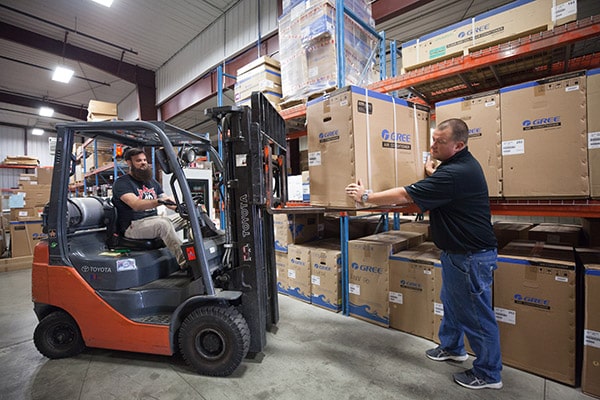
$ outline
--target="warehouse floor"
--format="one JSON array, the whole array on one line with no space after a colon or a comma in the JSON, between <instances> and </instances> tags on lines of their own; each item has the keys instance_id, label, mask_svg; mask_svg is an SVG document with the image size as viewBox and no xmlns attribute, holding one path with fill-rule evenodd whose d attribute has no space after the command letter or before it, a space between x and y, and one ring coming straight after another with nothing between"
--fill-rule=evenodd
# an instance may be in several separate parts
<instances>
[{"instance_id":1,"label":"warehouse floor","mask_svg":"<svg viewBox=\"0 0 600 400\"><path fill-rule=\"evenodd\" d=\"M263 354L253 360L245 360L232 376L225 378L213 378L200 376L191 371L179 357L168 357L95 349L88 349L72 359L50 360L40 355L32 343L32 333L37 322L32 309L30 283L30 269L0 273L0 400L25 399L225 399L439 399L542 399L553 400L592 399L576 389L508 367L503 372L504 389L476 391L463 388L452 382L451 374L469 366L473 358L463 364L434 362L424 357L424 351L435 344L430 341L331 312L280 295L280 320L276 332L268 333L268 344Z\"/></svg>"}]
</instances>

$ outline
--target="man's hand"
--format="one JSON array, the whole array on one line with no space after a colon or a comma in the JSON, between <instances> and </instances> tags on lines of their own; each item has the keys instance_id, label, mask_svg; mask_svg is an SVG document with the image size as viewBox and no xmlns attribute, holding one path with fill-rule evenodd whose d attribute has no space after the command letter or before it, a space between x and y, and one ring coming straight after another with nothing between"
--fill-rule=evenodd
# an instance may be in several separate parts
<instances>
[{"instance_id":1,"label":"man's hand","mask_svg":"<svg viewBox=\"0 0 600 400\"><path fill-rule=\"evenodd\" d=\"M351 198L357 202L362 202L361 198L363 194L365 191L364 186L363 188L360 178L356 183L352 183L348 185L345 189L346 194Z\"/></svg>"},{"instance_id":2,"label":"man's hand","mask_svg":"<svg viewBox=\"0 0 600 400\"><path fill-rule=\"evenodd\" d=\"M425 172L427 176L430 176L435 172L436 168L436 164L435 160L430 156L432 155L428 155L425 165Z\"/></svg>"}]
</instances>

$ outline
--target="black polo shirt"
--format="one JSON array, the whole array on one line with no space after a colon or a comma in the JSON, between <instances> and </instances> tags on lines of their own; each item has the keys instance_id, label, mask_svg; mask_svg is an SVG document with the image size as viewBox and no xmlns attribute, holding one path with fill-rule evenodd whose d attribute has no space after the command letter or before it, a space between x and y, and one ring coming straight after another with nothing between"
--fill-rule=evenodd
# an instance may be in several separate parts
<instances>
[{"instance_id":1,"label":"black polo shirt","mask_svg":"<svg viewBox=\"0 0 600 400\"><path fill-rule=\"evenodd\" d=\"M491 223L491 217L487 184L480 165L465 146L465 148L441 164L432 175L405 188L413 200L423 212L429 211L432 236L437 247L448 252L461 253L496 248L497 243Z\"/></svg>"}]
</instances>

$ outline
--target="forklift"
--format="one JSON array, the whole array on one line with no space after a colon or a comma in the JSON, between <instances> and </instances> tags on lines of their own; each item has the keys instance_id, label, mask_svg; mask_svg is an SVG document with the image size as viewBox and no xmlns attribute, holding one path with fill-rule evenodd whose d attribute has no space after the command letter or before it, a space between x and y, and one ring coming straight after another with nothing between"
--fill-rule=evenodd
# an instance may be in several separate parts
<instances>
[{"instance_id":1,"label":"forklift","mask_svg":"<svg viewBox=\"0 0 600 400\"><path fill-rule=\"evenodd\" d=\"M51 359L76 356L87 347L165 355L180 353L188 364L201 375L227 376L233 373L245 358L261 352L266 345L267 333L278 321L277 279L273 246L273 212L287 202L286 146L285 123L263 94L254 92L249 106L230 106L207 109L204 114L217 121L222 137L222 147L216 150L205 136L183 130L163 122L119 121L67 123L57 125L57 140L50 200L43 213L43 228L48 237L35 247L32 269L32 298L39 323L34 332L34 344L40 353ZM74 174L76 163L74 145L87 139L152 150L153 159L167 176L174 196L176 209L188 232L182 246L188 266L187 271L180 270L177 260L160 239L132 239L121 236L115 228L118 216L110 198L101 196L73 197L69 187L70 176ZM218 229L208 216L201 202L189 188L184 171L202 153L214 164L215 181L221 202L221 225Z\"/></svg>"}]
</instances>

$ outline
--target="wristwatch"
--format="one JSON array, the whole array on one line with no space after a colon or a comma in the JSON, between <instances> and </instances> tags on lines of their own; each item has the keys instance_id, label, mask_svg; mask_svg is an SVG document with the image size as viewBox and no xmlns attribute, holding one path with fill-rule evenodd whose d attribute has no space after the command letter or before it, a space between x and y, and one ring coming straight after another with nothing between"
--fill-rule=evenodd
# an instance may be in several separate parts
<instances>
[{"instance_id":1,"label":"wristwatch","mask_svg":"<svg viewBox=\"0 0 600 400\"><path fill-rule=\"evenodd\" d=\"M369 194L373 191L370 190L365 190L361 197L361 202L363 203L367 203L368 201Z\"/></svg>"}]
</instances>

